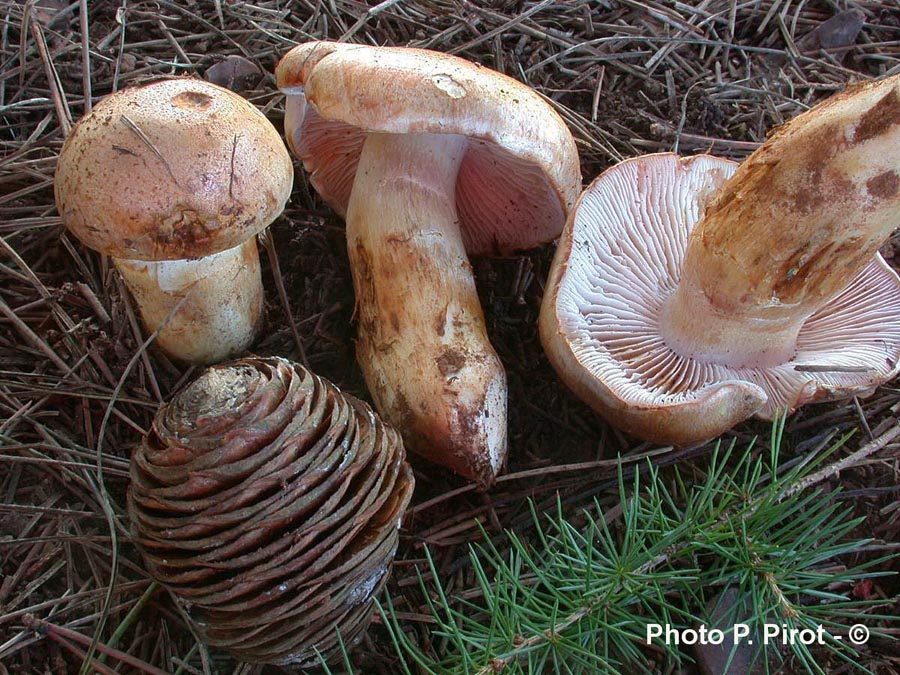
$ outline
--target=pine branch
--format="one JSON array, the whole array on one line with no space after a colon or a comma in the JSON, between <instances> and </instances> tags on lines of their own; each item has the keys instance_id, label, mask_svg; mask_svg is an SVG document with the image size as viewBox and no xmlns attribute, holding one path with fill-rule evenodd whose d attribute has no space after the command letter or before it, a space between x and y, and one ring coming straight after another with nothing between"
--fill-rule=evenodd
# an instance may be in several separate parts
<instances>
[{"instance_id":1,"label":"pine branch","mask_svg":"<svg viewBox=\"0 0 900 675\"><path fill-rule=\"evenodd\" d=\"M875 576L874 561L838 572L817 572L823 565L864 546L866 541L844 541L858 523L836 499L823 500L812 486L889 443L900 433L897 426L859 451L822 469L818 468L846 442L843 438L826 451L786 469L778 463L783 423L775 423L769 456L750 447L734 458L733 447L714 452L703 484L691 484L676 470L672 492L651 465L644 480L637 474L629 492L620 471L619 482L620 523L608 524L599 505L581 530L565 518L560 505L555 516L533 514L536 544L528 545L510 531L505 537L509 549L504 555L488 537L469 554L482 601L448 599L429 555L432 582L423 585L428 608L446 645L425 651L408 639L392 611L382 613L400 655L429 673L570 672L605 672L648 667L648 658L661 653L676 663L687 657L675 646L659 644L656 652L647 650L642 630L649 624L703 625L707 593L735 587L752 600L749 619L735 615L734 620L757 626L776 620L792 626L840 625L825 613L834 606L836 618L865 608L867 603L852 601L828 588ZM825 646L839 658L853 662L854 656L843 643L833 639ZM791 648L812 673L820 669L807 647Z\"/></svg>"},{"instance_id":2,"label":"pine branch","mask_svg":"<svg viewBox=\"0 0 900 675\"><path fill-rule=\"evenodd\" d=\"M784 493L784 498L788 498L816 484L836 475L841 471L856 465L873 454L881 450L900 435L900 422L896 424L857 451L813 474L807 476L789 487Z\"/></svg>"}]
</instances>

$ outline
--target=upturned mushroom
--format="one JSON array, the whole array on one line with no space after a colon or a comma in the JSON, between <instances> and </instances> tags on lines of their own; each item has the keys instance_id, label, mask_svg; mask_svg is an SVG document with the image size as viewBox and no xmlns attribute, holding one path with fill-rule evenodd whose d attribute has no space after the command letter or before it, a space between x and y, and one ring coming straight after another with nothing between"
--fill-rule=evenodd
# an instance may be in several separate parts
<instances>
[{"instance_id":1,"label":"upturned mushroom","mask_svg":"<svg viewBox=\"0 0 900 675\"><path fill-rule=\"evenodd\" d=\"M173 79L124 89L103 99L74 128L61 150L55 177L56 204L66 227L88 247L111 256L136 301L146 330L151 333L162 327L155 343L170 355L185 362L212 363L244 350L253 342L262 321L263 295L255 235L269 225L282 211L292 188L293 172L291 159L276 129L250 102L225 89L196 79Z\"/></svg>"},{"instance_id":2,"label":"upturned mushroom","mask_svg":"<svg viewBox=\"0 0 900 675\"><path fill-rule=\"evenodd\" d=\"M615 425L636 436L662 443L688 444L713 438L752 414L766 419L809 402L866 394L898 373L900 358L900 280L876 251L900 222L900 76L851 87L787 123L741 165L704 155L685 159L666 153L624 161L605 172L586 189L569 219L552 266L540 318L541 339L563 382Z\"/></svg>"},{"instance_id":3,"label":"upturned mushroom","mask_svg":"<svg viewBox=\"0 0 900 675\"><path fill-rule=\"evenodd\" d=\"M491 484L505 461L507 388L505 373L488 337L467 254L509 253L557 238L581 185L575 142L562 120L536 92L509 77L455 57L423 50L315 42L297 46L282 58L276 70L277 85L287 96L285 128L289 146L302 161L317 192L347 221L347 240L356 296L358 328L357 357L378 410L402 432L408 448L485 485Z\"/></svg>"}]
</instances>

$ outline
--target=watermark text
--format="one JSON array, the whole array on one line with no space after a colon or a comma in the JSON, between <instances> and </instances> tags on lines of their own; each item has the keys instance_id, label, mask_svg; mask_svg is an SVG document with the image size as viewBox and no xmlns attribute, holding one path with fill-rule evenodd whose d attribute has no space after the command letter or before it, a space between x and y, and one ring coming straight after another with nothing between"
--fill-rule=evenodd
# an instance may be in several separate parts
<instances>
[{"instance_id":1,"label":"watermark text","mask_svg":"<svg viewBox=\"0 0 900 675\"><path fill-rule=\"evenodd\" d=\"M753 644L760 642L764 645L783 645L781 646L824 644L835 641L846 641L855 645L861 645L868 641L869 631L867 627L861 624L855 624L849 628L846 635L830 633L822 624L814 628L804 628L792 627L785 624L765 623L753 632L749 624L737 623L727 629L713 628L702 625L695 628L682 628L665 624L648 624L646 630L646 644L663 644L675 646L689 645Z\"/></svg>"}]
</instances>

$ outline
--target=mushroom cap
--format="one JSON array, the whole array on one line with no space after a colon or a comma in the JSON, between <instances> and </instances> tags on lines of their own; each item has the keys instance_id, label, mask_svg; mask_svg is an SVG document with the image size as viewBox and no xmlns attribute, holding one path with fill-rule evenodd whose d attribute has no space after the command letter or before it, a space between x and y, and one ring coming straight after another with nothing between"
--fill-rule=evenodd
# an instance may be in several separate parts
<instances>
[{"instance_id":1,"label":"mushroom cap","mask_svg":"<svg viewBox=\"0 0 900 675\"><path fill-rule=\"evenodd\" d=\"M665 300L676 290L691 231L715 192L737 169L734 162L705 155L686 158L664 153L627 160L602 173L584 192L569 217L552 266L540 318L541 340L562 381L613 424L636 436L657 442L681 445L710 440L752 414L767 419L810 402L866 394L900 372L900 278L878 255L836 296L805 321L798 335L795 355L787 361L771 368L730 367L681 355L671 350L659 330L658 319Z\"/></svg>"},{"instance_id":2,"label":"mushroom cap","mask_svg":"<svg viewBox=\"0 0 900 675\"><path fill-rule=\"evenodd\" d=\"M316 189L337 213L345 215L362 145L368 132L405 134L434 133L463 135L470 139L457 179L456 202L467 251L472 254L505 253L528 248L557 238L582 185L575 142L562 119L535 91L508 76L451 55L410 48L375 47L314 41L294 48L283 57L275 70L278 87L288 95L286 126L288 144L303 162Z\"/></svg>"},{"instance_id":3,"label":"mushroom cap","mask_svg":"<svg viewBox=\"0 0 900 675\"><path fill-rule=\"evenodd\" d=\"M201 257L234 247L266 227L283 209L292 189L293 172L291 159L276 129L250 102L228 90L200 80L186 78L160 81L124 89L103 99L78 122L64 144L56 167L55 188L57 207L67 228L88 247L115 257L154 261Z\"/></svg>"}]
</instances>

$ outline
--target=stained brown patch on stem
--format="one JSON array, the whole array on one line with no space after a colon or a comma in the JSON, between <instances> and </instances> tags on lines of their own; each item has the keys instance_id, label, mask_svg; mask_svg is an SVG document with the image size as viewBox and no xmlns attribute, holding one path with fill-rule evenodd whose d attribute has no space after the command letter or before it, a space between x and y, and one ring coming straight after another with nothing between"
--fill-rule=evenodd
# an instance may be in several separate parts
<instances>
[{"instance_id":1,"label":"stained brown patch on stem","mask_svg":"<svg viewBox=\"0 0 900 675\"><path fill-rule=\"evenodd\" d=\"M892 89L867 112L863 116L853 134L852 142L860 143L882 135L892 126L900 123L900 96L896 89Z\"/></svg>"},{"instance_id":2,"label":"stained brown patch on stem","mask_svg":"<svg viewBox=\"0 0 900 675\"><path fill-rule=\"evenodd\" d=\"M894 171L887 171L867 180L866 186L867 192L873 197L880 199L887 199L895 196L900 188L900 176Z\"/></svg>"},{"instance_id":3,"label":"stained brown patch on stem","mask_svg":"<svg viewBox=\"0 0 900 675\"><path fill-rule=\"evenodd\" d=\"M440 371L445 377L449 377L460 371L466 364L466 358L464 354L457 349L449 348L436 359L436 363Z\"/></svg>"}]
</instances>

